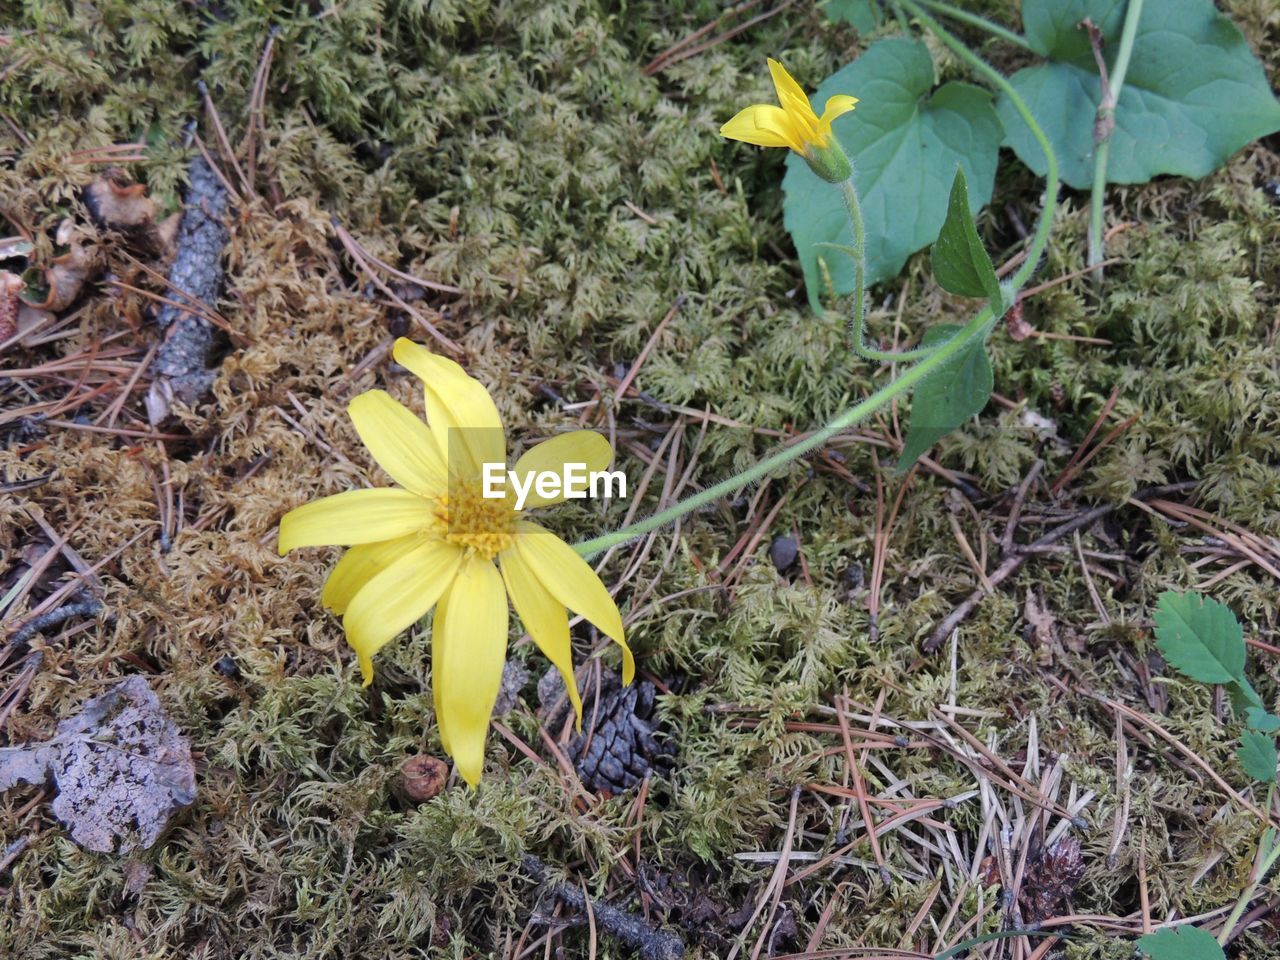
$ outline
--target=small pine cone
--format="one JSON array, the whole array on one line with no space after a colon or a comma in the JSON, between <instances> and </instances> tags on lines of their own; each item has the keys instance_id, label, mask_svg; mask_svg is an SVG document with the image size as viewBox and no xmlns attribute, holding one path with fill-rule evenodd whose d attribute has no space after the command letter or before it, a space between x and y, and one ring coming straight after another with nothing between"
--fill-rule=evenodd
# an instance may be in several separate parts
<instances>
[{"instance_id":1,"label":"small pine cone","mask_svg":"<svg viewBox=\"0 0 1280 960\"><path fill-rule=\"evenodd\" d=\"M588 723L595 714L595 727L583 731L570 743L568 752L583 783L591 790L621 793L637 785L651 771L659 773L671 769L676 751L663 731L655 714L655 687L647 681L638 681L627 687L622 686L616 675L608 674L601 685L598 705L584 704L584 719Z\"/></svg>"}]
</instances>

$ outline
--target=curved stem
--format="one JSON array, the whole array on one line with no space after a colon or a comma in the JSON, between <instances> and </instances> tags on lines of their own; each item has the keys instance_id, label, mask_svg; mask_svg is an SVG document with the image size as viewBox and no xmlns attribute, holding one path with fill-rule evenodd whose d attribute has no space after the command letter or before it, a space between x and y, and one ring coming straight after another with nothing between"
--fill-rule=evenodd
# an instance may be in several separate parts
<instances>
[{"instance_id":1,"label":"curved stem","mask_svg":"<svg viewBox=\"0 0 1280 960\"><path fill-rule=\"evenodd\" d=\"M1046 158L1046 182L1044 207L1025 261L1010 282L1014 291L1019 290L1034 271L1048 243L1060 185L1057 159L1050 142L1024 100L1010 82L937 22L914 0L897 0L906 8L943 43L1008 97L1010 103L1031 132Z\"/></svg>"},{"instance_id":2,"label":"curved stem","mask_svg":"<svg viewBox=\"0 0 1280 960\"><path fill-rule=\"evenodd\" d=\"M941 345L927 358L907 369L901 376L840 414L822 428L799 441L776 452L744 471L703 490L662 511L622 529L575 545L574 549L586 559L609 548L664 526L680 517L733 493L750 483L763 478L778 468L823 445L835 435L865 419L917 385L974 340L985 338L995 321L989 306L981 311L957 334Z\"/></svg>"},{"instance_id":3,"label":"curved stem","mask_svg":"<svg viewBox=\"0 0 1280 960\"><path fill-rule=\"evenodd\" d=\"M953 6L941 0L919 0L922 4L932 10L956 20L967 23L1025 50L1033 51L1033 47L1022 35L973 13Z\"/></svg>"},{"instance_id":4,"label":"curved stem","mask_svg":"<svg viewBox=\"0 0 1280 960\"><path fill-rule=\"evenodd\" d=\"M922 359L935 352L937 346L923 347L902 351L884 351L869 347L865 340L865 293L866 265L865 228L858 195L852 176L839 184L852 227L855 248L852 253L855 269L854 301L849 333L851 349L857 354L867 359L885 362L906 361Z\"/></svg>"},{"instance_id":5,"label":"curved stem","mask_svg":"<svg viewBox=\"0 0 1280 960\"><path fill-rule=\"evenodd\" d=\"M878 411L926 379L978 338L984 340L998 319L993 312L998 308L988 303L962 330L872 395L855 404L810 436L769 456L742 473L732 476L670 507L618 531L577 544L574 549L586 559L623 542L652 531L770 474L776 469L825 444L832 437ZM995 86L1005 93L1045 154L1047 170L1044 205L1024 263L1010 280L1008 302L1012 302L1036 267L1048 243L1059 190L1058 162L1049 140L1021 96L1005 78L942 27L915 0L898 0L944 43ZM851 217L856 207L856 192L850 182L848 195L855 198ZM891 359L903 359L901 353Z\"/></svg>"}]
</instances>

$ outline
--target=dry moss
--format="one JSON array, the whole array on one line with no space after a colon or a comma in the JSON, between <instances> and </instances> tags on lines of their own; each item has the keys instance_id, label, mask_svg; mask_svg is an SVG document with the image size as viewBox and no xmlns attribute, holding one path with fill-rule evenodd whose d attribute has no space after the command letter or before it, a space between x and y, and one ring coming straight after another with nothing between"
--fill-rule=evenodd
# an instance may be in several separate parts
<instances>
[{"instance_id":1,"label":"dry moss","mask_svg":"<svg viewBox=\"0 0 1280 960\"><path fill-rule=\"evenodd\" d=\"M857 50L856 35L799 6L650 79L638 67L720 12L713 3L346 3L317 16L279 4L233 2L214 8L119 0L88 6L13 8L0 69L31 57L0 84L0 106L32 142L0 129L14 155L0 166L3 213L49 257L52 231L96 172L68 151L145 137L148 160L130 167L167 209L178 207L197 77L207 83L237 143L266 31L279 28L257 155L258 199L237 210L221 312L238 334L209 400L164 427L189 438L165 443L37 424L0 426L0 483L54 474L46 485L0 499L0 577L18 569L25 546L43 543L37 511L91 563L125 547L102 571L104 613L91 630L32 641L46 658L4 731L12 741L36 737L115 676L145 670L203 753L200 802L148 862L155 873L137 897L125 892L125 865L76 849L26 794L2 798L4 841L39 831L9 873L0 949L12 957L283 957L501 955L520 938L538 895L513 869L527 850L625 905L639 889L627 869L637 833L646 874L705 957L740 928L770 869L733 854L780 848L794 784L845 782L839 737L787 727L843 693L901 719L921 719L948 697L979 714L965 722L1006 759L1025 751L1032 716L1043 747L1065 758L1068 782L1093 791L1076 912L1123 915L1136 909L1137 852L1145 846L1153 912L1192 915L1232 901L1246 872L1258 830L1202 778L1136 740L1129 823L1115 867L1105 866L1117 797L1112 715L1049 680L1099 691L1149 711L1146 694L1163 690L1165 726L1237 784L1230 732L1213 718L1212 692L1162 677L1144 619L1157 591L1196 583L1199 534L1123 509L1082 546L1126 554L1117 581L1094 577L1112 623L1101 624L1072 554L1043 556L1005 583L960 630L954 680L947 654L920 662L919 642L975 584L951 517L974 545L1003 531L1000 495L1041 456L1055 477L1118 386L1114 419L1139 418L1087 468L1063 502L1121 501L1140 486L1195 478L1203 507L1272 537L1280 530L1276 466L1280 218L1258 186L1280 171L1273 143L1248 149L1204 183L1169 181L1114 191L1117 265L1100 291L1076 278L1029 301L1026 317L1037 330L1111 342L995 338L996 385L1019 409L989 412L943 444L938 459L985 492L976 521L937 477L917 475L906 492L888 548L875 633L866 610L876 531L876 456L891 500L890 415L837 447L859 485L804 465L771 482L757 511L786 502L731 592L711 575L749 526L748 493L663 534L621 594L644 669L674 685L661 708L682 750L675 776L651 785L637 832L634 794L576 806L540 741L532 688L506 725L545 759L539 766L495 734L484 785L408 809L391 787L405 755L440 751L432 720L428 644L419 631L384 652L377 685L364 692L335 621L318 609L318 586L335 553L274 554L274 524L292 505L379 479L343 413L347 399L375 384L414 404L412 382L375 355L408 320L369 289L333 237L333 214L382 259L467 292L420 301L466 349L469 368L493 387L512 434L529 439L576 420L561 404L613 397L614 364L630 362L677 296L685 301L640 374L647 401L608 407L636 479L672 421L661 404L687 405L772 431L815 424L885 379L886 369L849 361L838 325L808 316L780 216L779 158L719 142L714 129L727 104L758 90L763 56L780 52L809 85ZM909 865L920 849L894 832L881 840L892 881L859 866L830 867L786 891L802 947L829 900L837 899L825 944L897 944L934 882ZM82 302L75 336L17 356L25 368L116 334L140 356L153 343L142 300L98 286ZM890 336L904 288L900 336L963 315L967 305L939 295L921 257L879 299L872 329ZM756 457L774 441L745 429L689 423L675 462L704 484ZM921 796L950 797L973 787L972 775L942 754L913 748L879 756ZM1213 587L1265 639L1275 631L1276 582L1247 567ZM994 250L1015 243L1005 205L1033 217L1037 186L1011 162L983 227ZM1083 258L1085 197L1068 196L1042 278L1078 270ZM844 806L802 795L797 849L833 852ZM1232 5L1276 75L1278 23L1266 2ZM779 577L767 561L768 536L797 531L809 576ZM1024 600L1030 591L1054 614L1060 641L1046 648L1025 639ZM930 914L939 923L954 898L967 919L999 895L950 880ZM621 520L623 505L559 514L565 534L585 537ZM969 856L984 814L971 802L944 815ZM128 237L101 235L96 252L108 269L129 277ZM1084 935L1068 956L1123 956L1129 948ZM1020 411L1051 417L1062 444L1044 443ZM1276 695L1275 668L1259 656L1252 669L1265 698ZM0 382L8 410L34 400L18 381ZM690 920L695 891L707 897L711 920ZM561 935L570 955L586 949L584 931ZM706 708L742 704L753 724ZM146 430L137 396L123 422ZM59 397L71 384L25 379Z\"/></svg>"}]
</instances>

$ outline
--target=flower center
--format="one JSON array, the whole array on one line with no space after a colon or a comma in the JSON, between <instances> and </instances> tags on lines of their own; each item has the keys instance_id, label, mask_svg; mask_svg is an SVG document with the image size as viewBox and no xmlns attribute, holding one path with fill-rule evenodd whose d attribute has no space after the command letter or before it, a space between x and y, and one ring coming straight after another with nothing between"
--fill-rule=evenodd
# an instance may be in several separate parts
<instances>
[{"instance_id":1,"label":"flower center","mask_svg":"<svg viewBox=\"0 0 1280 960\"><path fill-rule=\"evenodd\" d=\"M516 513L505 499L483 498L479 489L470 485L454 481L449 492L439 497L436 516L442 527L442 537L448 543L475 550L490 559L514 543Z\"/></svg>"}]
</instances>

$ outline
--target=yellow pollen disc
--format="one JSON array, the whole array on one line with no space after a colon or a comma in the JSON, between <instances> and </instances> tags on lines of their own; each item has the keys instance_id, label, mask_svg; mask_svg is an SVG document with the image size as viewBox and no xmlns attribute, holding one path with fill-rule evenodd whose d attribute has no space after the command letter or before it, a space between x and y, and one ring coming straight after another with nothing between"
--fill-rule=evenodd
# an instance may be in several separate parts
<instances>
[{"instance_id":1,"label":"yellow pollen disc","mask_svg":"<svg viewBox=\"0 0 1280 960\"><path fill-rule=\"evenodd\" d=\"M441 535L446 542L458 546L473 549L490 559L514 543L516 514L505 499L485 499L477 489L456 482L451 485L451 492L439 497L436 516L441 525Z\"/></svg>"}]
</instances>

